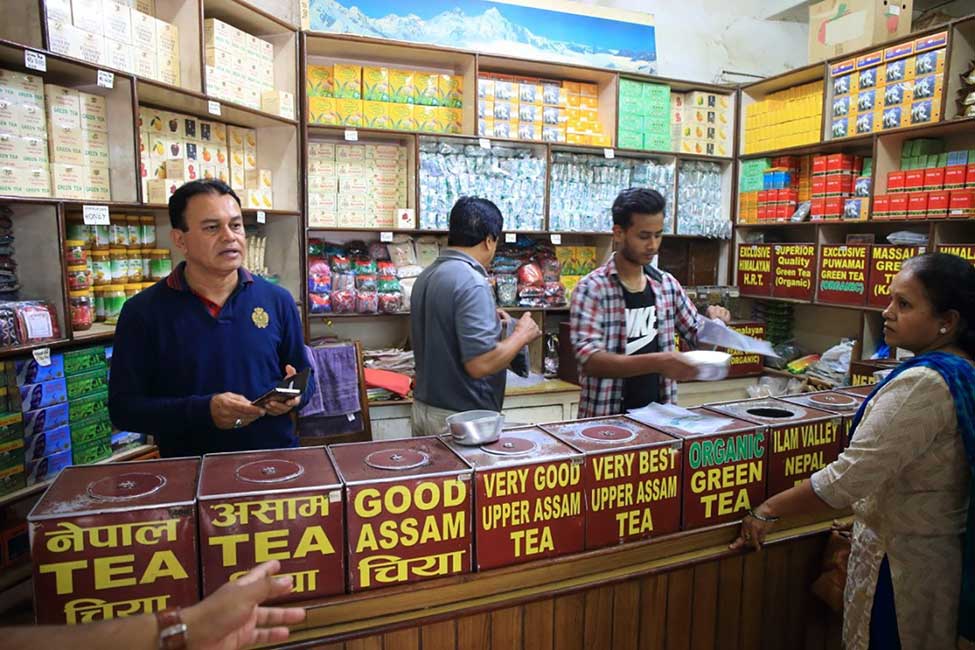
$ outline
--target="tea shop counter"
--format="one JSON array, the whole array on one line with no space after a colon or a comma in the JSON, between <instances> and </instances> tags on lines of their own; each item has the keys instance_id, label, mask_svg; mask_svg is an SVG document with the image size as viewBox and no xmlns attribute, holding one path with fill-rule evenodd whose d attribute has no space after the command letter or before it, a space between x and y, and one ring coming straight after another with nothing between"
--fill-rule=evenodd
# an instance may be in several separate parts
<instances>
[{"instance_id":1,"label":"tea shop counter","mask_svg":"<svg viewBox=\"0 0 975 650\"><path fill-rule=\"evenodd\" d=\"M307 610L307 622L293 629L290 641L275 648L346 650L369 648L452 650L487 648L593 648L688 647L687 641L695 640L692 647L715 647L713 640L724 638L737 648L761 647L764 639L773 639L766 647L840 649L840 619L813 597L808 587L818 575L832 520L807 517L780 522L763 552L730 552L727 547L737 534L738 524L730 523L562 557L488 571L301 603ZM711 640L698 646L696 640Z\"/></svg>"}]
</instances>

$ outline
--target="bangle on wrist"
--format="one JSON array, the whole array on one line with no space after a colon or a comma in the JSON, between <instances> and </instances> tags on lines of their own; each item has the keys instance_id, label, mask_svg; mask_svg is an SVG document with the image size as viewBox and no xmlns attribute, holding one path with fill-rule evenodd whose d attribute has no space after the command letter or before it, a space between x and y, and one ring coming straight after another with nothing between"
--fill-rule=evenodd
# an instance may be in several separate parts
<instances>
[{"instance_id":1,"label":"bangle on wrist","mask_svg":"<svg viewBox=\"0 0 975 650\"><path fill-rule=\"evenodd\" d=\"M768 516L757 513L756 509L752 509L748 511L748 515L752 517L757 520L767 523L773 523L779 520L781 517L773 516Z\"/></svg>"}]
</instances>

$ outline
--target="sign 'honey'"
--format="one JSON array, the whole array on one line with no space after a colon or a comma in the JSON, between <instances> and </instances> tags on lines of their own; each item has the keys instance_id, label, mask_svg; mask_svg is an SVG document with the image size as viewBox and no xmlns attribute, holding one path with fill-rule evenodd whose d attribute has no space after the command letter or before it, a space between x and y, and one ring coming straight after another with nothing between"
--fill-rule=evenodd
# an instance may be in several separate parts
<instances>
[{"instance_id":1,"label":"sign 'honey'","mask_svg":"<svg viewBox=\"0 0 975 650\"><path fill-rule=\"evenodd\" d=\"M673 417L666 423L655 423L655 427L682 440L683 482L682 529L686 530L738 520L748 510L762 502L766 496L767 446L765 427L730 417L721 417L702 408L693 408Z\"/></svg>"},{"instance_id":2,"label":"sign 'honey'","mask_svg":"<svg viewBox=\"0 0 975 650\"><path fill-rule=\"evenodd\" d=\"M482 570L577 552L584 549L585 507L582 480L583 457L570 447L538 428L532 427L505 431L496 442L475 447L461 445L452 440L447 444L474 467L476 528L475 533L476 562L478 570Z\"/></svg>"},{"instance_id":3,"label":"sign 'honey'","mask_svg":"<svg viewBox=\"0 0 975 650\"><path fill-rule=\"evenodd\" d=\"M212 454L203 458L198 496L203 594L208 595L227 582L239 578L254 566L269 560L279 560L281 564L279 575L292 577L293 592L273 602L301 600L343 593L345 586L342 487L328 457L322 447L240 453Z\"/></svg>"},{"instance_id":4,"label":"sign 'honey'","mask_svg":"<svg viewBox=\"0 0 975 650\"><path fill-rule=\"evenodd\" d=\"M331 445L328 452L346 488L346 522L348 554L348 581L350 592L415 582L469 572L472 564L471 541L471 468L435 436L410 439Z\"/></svg>"},{"instance_id":5,"label":"sign 'honey'","mask_svg":"<svg viewBox=\"0 0 975 650\"><path fill-rule=\"evenodd\" d=\"M707 409L767 427L768 452L767 496L771 497L792 487L836 459L844 445L843 427L840 416L824 411L794 404L771 398L708 405Z\"/></svg>"},{"instance_id":6,"label":"sign 'honey'","mask_svg":"<svg viewBox=\"0 0 975 650\"><path fill-rule=\"evenodd\" d=\"M544 429L586 455L584 482L588 505L586 521L586 549L592 549L677 532L680 526L681 442L673 437L625 417L610 417L544 425Z\"/></svg>"},{"instance_id":7,"label":"sign 'honey'","mask_svg":"<svg viewBox=\"0 0 975 650\"><path fill-rule=\"evenodd\" d=\"M62 472L28 515L37 623L44 624L74 624L156 612L170 607L190 605L198 601L197 530L195 499L199 458L69 467Z\"/></svg>"}]
</instances>

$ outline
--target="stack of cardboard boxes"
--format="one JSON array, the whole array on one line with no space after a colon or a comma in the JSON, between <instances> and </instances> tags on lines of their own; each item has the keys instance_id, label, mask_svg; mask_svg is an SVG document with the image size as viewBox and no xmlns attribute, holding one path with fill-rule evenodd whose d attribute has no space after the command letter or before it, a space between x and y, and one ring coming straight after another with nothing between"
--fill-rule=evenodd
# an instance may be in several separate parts
<instances>
[{"instance_id":1,"label":"stack of cardboard boxes","mask_svg":"<svg viewBox=\"0 0 975 650\"><path fill-rule=\"evenodd\" d=\"M111 200L106 100L102 97L47 83L44 88L48 121L49 149L53 195L58 198Z\"/></svg>"},{"instance_id":2,"label":"stack of cardboard boxes","mask_svg":"<svg viewBox=\"0 0 975 650\"><path fill-rule=\"evenodd\" d=\"M810 219L815 220L866 220L870 215L871 159L848 154L839 153L835 154L814 156L812 160L812 198L810 208Z\"/></svg>"},{"instance_id":3,"label":"stack of cardboard boxes","mask_svg":"<svg viewBox=\"0 0 975 650\"><path fill-rule=\"evenodd\" d=\"M342 63L329 64L309 64L306 69L306 93L308 97L309 123L315 124L442 133L461 133L463 117L463 77L451 74Z\"/></svg>"},{"instance_id":4,"label":"stack of cardboard boxes","mask_svg":"<svg viewBox=\"0 0 975 650\"><path fill-rule=\"evenodd\" d=\"M672 128L669 116L673 105L670 87L666 85L641 82L627 79L620 79L619 102L618 146L625 149L668 151L672 148ZM676 109L682 116L682 109Z\"/></svg>"},{"instance_id":5,"label":"stack of cardboard boxes","mask_svg":"<svg viewBox=\"0 0 975 650\"><path fill-rule=\"evenodd\" d=\"M730 96L710 92L692 91L685 94L671 93L671 106L672 144L674 150L682 153L728 157L733 152L732 137L732 129L733 121Z\"/></svg>"},{"instance_id":6,"label":"stack of cardboard boxes","mask_svg":"<svg viewBox=\"0 0 975 650\"><path fill-rule=\"evenodd\" d=\"M138 0L133 8L127 3L118 3L111 0L45 0L50 51L86 61L94 65L112 68L175 86L180 85L180 64L179 31L175 25L156 19L152 2Z\"/></svg>"},{"instance_id":7,"label":"stack of cardboard boxes","mask_svg":"<svg viewBox=\"0 0 975 650\"><path fill-rule=\"evenodd\" d=\"M340 144L311 142L308 149L308 176L309 222L310 227L392 228L396 222L396 211L407 205L407 148L396 145L372 144Z\"/></svg>"},{"instance_id":8,"label":"stack of cardboard boxes","mask_svg":"<svg viewBox=\"0 0 975 650\"><path fill-rule=\"evenodd\" d=\"M204 31L207 95L252 108L276 114L289 119L295 119L294 97L290 92L275 90L274 73L274 48L272 44L219 20L213 18L204 20Z\"/></svg>"},{"instance_id":9,"label":"stack of cardboard boxes","mask_svg":"<svg viewBox=\"0 0 975 650\"><path fill-rule=\"evenodd\" d=\"M188 181L203 179L218 179L229 184L238 193L244 208L257 209L273 209L272 174L270 170L257 168L257 143L255 130L204 120L191 116L140 106L139 113L140 148L140 169L144 201L153 204L165 204L178 187Z\"/></svg>"},{"instance_id":10,"label":"stack of cardboard boxes","mask_svg":"<svg viewBox=\"0 0 975 650\"><path fill-rule=\"evenodd\" d=\"M820 142L821 136L823 97L823 85L821 80L768 94L762 99L745 106L745 122L744 153L748 154Z\"/></svg>"},{"instance_id":11,"label":"stack of cardboard boxes","mask_svg":"<svg viewBox=\"0 0 975 650\"><path fill-rule=\"evenodd\" d=\"M43 81L37 76L0 69L0 194L37 197L51 196L48 150L48 138Z\"/></svg>"},{"instance_id":12,"label":"stack of cardboard boxes","mask_svg":"<svg viewBox=\"0 0 975 650\"><path fill-rule=\"evenodd\" d=\"M887 173L887 193L875 197L874 219L904 219L975 218L975 150L958 150L945 152L945 142L928 138L906 141L902 148L901 169Z\"/></svg>"}]
</instances>

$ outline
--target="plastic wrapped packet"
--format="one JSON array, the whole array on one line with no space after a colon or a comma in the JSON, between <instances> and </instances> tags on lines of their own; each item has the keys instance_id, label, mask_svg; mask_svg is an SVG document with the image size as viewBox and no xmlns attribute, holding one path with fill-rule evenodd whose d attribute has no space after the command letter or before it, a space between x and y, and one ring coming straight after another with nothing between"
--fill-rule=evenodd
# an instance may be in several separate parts
<instances>
[{"instance_id":1,"label":"plastic wrapped packet","mask_svg":"<svg viewBox=\"0 0 975 650\"><path fill-rule=\"evenodd\" d=\"M678 234L727 239L731 236L731 220L724 213L722 197L722 166L717 163L698 161L682 161L678 173L678 213L677 218Z\"/></svg>"},{"instance_id":2,"label":"plastic wrapped packet","mask_svg":"<svg viewBox=\"0 0 975 650\"><path fill-rule=\"evenodd\" d=\"M413 240L406 236L399 235L395 237L393 242L387 245L387 249L390 255L390 259L397 268L408 266L416 266L417 260Z\"/></svg>"},{"instance_id":3,"label":"plastic wrapped packet","mask_svg":"<svg viewBox=\"0 0 975 650\"><path fill-rule=\"evenodd\" d=\"M397 274L395 265L391 261L385 260L387 261L377 261L377 275L380 277L387 276L392 277L396 277Z\"/></svg>"},{"instance_id":4,"label":"plastic wrapped packet","mask_svg":"<svg viewBox=\"0 0 975 650\"><path fill-rule=\"evenodd\" d=\"M383 242L373 242L369 244L368 253L371 258L378 261L390 260L390 257L387 245Z\"/></svg>"},{"instance_id":5,"label":"plastic wrapped packet","mask_svg":"<svg viewBox=\"0 0 975 650\"><path fill-rule=\"evenodd\" d=\"M355 312L362 314L377 313L379 306L379 294L375 291L358 291L356 297L356 305Z\"/></svg>"},{"instance_id":6,"label":"plastic wrapped packet","mask_svg":"<svg viewBox=\"0 0 975 650\"><path fill-rule=\"evenodd\" d=\"M356 286L356 276L350 272L341 273L333 274L332 279L332 283L334 291L354 290Z\"/></svg>"},{"instance_id":7,"label":"plastic wrapped packet","mask_svg":"<svg viewBox=\"0 0 975 650\"><path fill-rule=\"evenodd\" d=\"M410 300L413 288L416 281L416 277L410 277L412 278L401 279L401 285L403 293L403 297L402 310L410 310Z\"/></svg>"},{"instance_id":8,"label":"plastic wrapped packet","mask_svg":"<svg viewBox=\"0 0 975 650\"><path fill-rule=\"evenodd\" d=\"M329 259L332 272L336 274L351 272L352 268L350 260L347 256L339 255L332 255Z\"/></svg>"},{"instance_id":9,"label":"plastic wrapped packet","mask_svg":"<svg viewBox=\"0 0 975 650\"><path fill-rule=\"evenodd\" d=\"M382 293L402 293L402 288L399 279L394 276L379 276L376 285L376 290Z\"/></svg>"},{"instance_id":10,"label":"plastic wrapped packet","mask_svg":"<svg viewBox=\"0 0 975 650\"><path fill-rule=\"evenodd\" d=\"M377 283L376 276L371 274L356 275L356 289L360 292L373 292L377 291Z\"/></svg>"},{"instance_id":11,"label":"plastic wrapped packet","mask_svg":"<svg viewBox=\"0 0 975 650\"><path fill-rule=\"evenodd\" d=\"M332 293L331 298L332 311L337 314L352 313L356 313L357 297L354 287L349 289L337 290Z\"/></svg>"},{"instance_id":12,"label":"plastic wrapped packet","mask_svg":"<svg viewBox=\"0 0 975 650\"><path fill-rule=\"evenodd\" d=\"M324 242L320 239L310 238L308 241L308 253L309 257L324 257Z\"/></svg>"},{"instance_id":13,"label":"plastic wrapped packet","mask_svg":"<svg viewBox=\"0 0 975 650\"><path fill-rule=\"evenodd\" d=\"M308 277L308 289L311 294L330 294L332 289L331 280L331 274L326 274L310 273Z\"/></svg>"},{"instance_id":14,"label":"plastic wrapped packet","mask_svg":"<svg viewBox=\"0 0 975 650\"><path fill-rule=\"evenodd\" d=\"M543 281L546 283L559 282L561 273L561 267L557 258L553 257L545 257L541 262Z\"/></svg>"},{"instance_id":15,"label":"plastic wrapped packet","mask_svg":"<svg viewBox=\"0 0 975 650\"><path fill-rule=\"evenodd\" d=\"M420 266L427 267L436 260L440 253L440 245L438 241L435 237L424 236L420 237L415 240L415 247L417 262Z\"/></svg>"},{"instance_id":16,"label":"plastic wrapped packet","mask_svg":"<svg viewBox=\"0 0 975 650\"><path fill-rule=\"evenodd\" d=\"M518 294L518 282L516 276L508 274L501 274L496 276L496 287L498 304L503 307L517 306Z\"/></svg>"},{"instance_id":17,"label":"plastic wrapped packet","mask_svg":"<svg viewBox=\"0 0 975 650\"><path fill-rule=\"evenodd\" d=\"M518 270L518 277L519 285L540 285L544 283L542 270L537 263L529 263L521 266Z\"/></svg>"},{"instance_id":18,"label":"plastic wrapped packet","mask_svg":"<svg viewBox=\"0 0 975 650\"><path fill-rule=\"evenodd\" d=\"M326 293L320 294L310 294L309 299L310 313L315 314L329 313L332 312L330 295Z\"/></svg>"},{"instance_id":19,"label":"plastic wrapped packet","mask_svg":"<svg viewBox=\"0 0 975 650\"><path fill-rule=\"evenodd\" d=\"M361 255L354 258L352 262L352 271L357 275L375 275L377 268L375 260L367 256L361 256Z\"/></svg>"},{"instance_id":20,"label":"plastic wrapped packet","mask_svg":"<svg viewBox=\"0 0 975 650\"><path fill-rule=\"evenodd\" d=\"M321 257L309 257L308 264L309 262L309 273L324 274L331 275L331 268L327 260Z\"/></svg>"},{"instance_id":21,"label":"plastic wrapped packet","mask_svg":"<svg viewBox=\"0 0 975 650\"><path fill-rule=\"evenodd\" d=\"M16 318L18 339L23 344L31 344L58 339L61 335L56 311L52 304L42 301L20 301L12 304Z\"/></svg>"},{"instance_id":22,"label":"plastic wrapped packet","mask_svg":"<svg viewBox=\"0 0 975 650\"><path fill-rule=\"evenodd\" d=\"M378 295L379 305L379 311L382 313L395 313L401 311L403 307L403 296L401 292L394 292L392 293L381 293Z\"/></svg>"}]
</instances>

